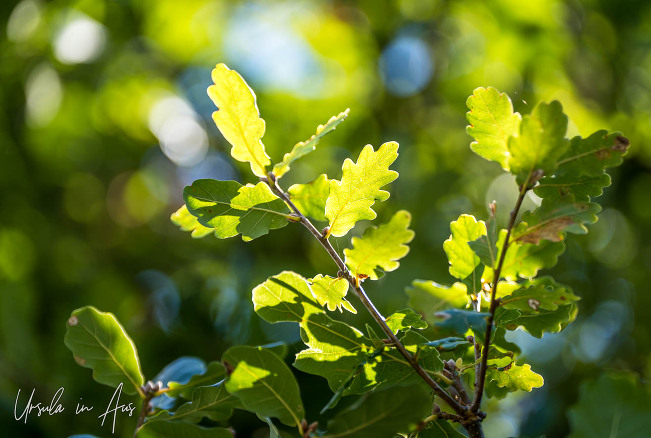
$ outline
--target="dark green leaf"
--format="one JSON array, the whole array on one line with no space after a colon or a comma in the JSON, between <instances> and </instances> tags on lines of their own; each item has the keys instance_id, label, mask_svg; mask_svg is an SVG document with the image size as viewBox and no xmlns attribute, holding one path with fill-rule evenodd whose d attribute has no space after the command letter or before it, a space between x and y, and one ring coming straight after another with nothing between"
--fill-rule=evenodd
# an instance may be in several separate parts
<instances>
[{"instance_id":1,"label":"dark green leaf","mask_svg":"<svg viewBox=\"0 0 651 438\"><path fill-rule=\"evenodd\" d=\"M596 177L601 176L605 168L617 166L622 163L622 156L626 151L629 145L629 141L618 132L609 133L603 129L594 133L587 138L575 137L571 139L567 150L558 160L558 169L556 172L557 176L566 175L569 177L590 176Z\"/></svg>"},{"instance_id":2,"label":"dark green leaf","mask_svg":"<svg viewBox=\"0 0 651 438\"><path fill-rule=\"evenodd\" d=\"M137 432L136 438L233 438L231 430L223 428L206 428L198 426L192 423L155 421L151 421L144 424Z\"/></svg>"},{"instance_id":3,"label":"dark green leaf","mask_svg":"<svg viewBox=\"0 0 651 438\"><path fill-rule=\"evenodd\" d=\"M222 380L225 376L225 370L220 362L210 362L202 373L193 374L189 380L182 379L184 381L170 381L167 385L170 389L165 394L171 397L179 396L179 395L187 399L191 398L194 389L201 386L207 386L215 384Z\"/></svg>"}]
</instances>

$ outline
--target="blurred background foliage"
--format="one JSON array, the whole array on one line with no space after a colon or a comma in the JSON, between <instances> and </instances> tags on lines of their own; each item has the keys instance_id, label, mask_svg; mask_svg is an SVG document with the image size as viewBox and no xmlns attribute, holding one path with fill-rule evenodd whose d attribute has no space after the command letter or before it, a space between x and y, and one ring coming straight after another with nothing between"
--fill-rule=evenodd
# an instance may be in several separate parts
<instances>
[{"instance_id":1,"label":"blurred background foliage","mask_svg":"<svg viewBox=\"0 0 651 438\"><path fill-rule=\"evenodd\" d=\"M240 240L192 239L169 222L169 215L182 204L182 188L199 177L252 181L246 166L230 160L229 147L210 120L214 107L205 93L215 63L224 62L241 73L257 93L259 108L268 125L264 143L275 161L332 115L350 107L352 115L307 158L296 164L284 183L305 182L324 172L338 179L343 158L356 155L365 144L400 141L399 178L392 186L389 201L377 206L381 220L403 207L412 211L416 238L400 269L367 287L384 313L407 306L404 290L416 277L451 283L441 243L449 236L449 222L465 211L486 218L486 204L496 198L502 219L512 207L513 183L499 168L471 154L465 128L465 100L475 87L492 85L512 95L516 109L526 114L538 100L560 99L571 121L569 135L587 135L600 128L622 131L633 143L624 166L613 171L613 184L599 201L606 207L588 236L570 237L567 250L552 273L582 296L578 321L561 333L536 340L523 333L514 335L534 369L545 377L544 388L500 402L488 400L487 436L565 436L568 432L567 408L576 402L581 382L613 369L631 371L648 380L651 343L649 276L651 259L651 3L644 0L493 1L395 0L388 1L62 0L25 0L0 6L4 32L0 36L0 186L0 424L8 436L59 436L85 432L108 435L95 416L66 414L15 422L12 415L17 391L35 388L38 401L48 401L59 386L65 386L64 403L71 411L79 398L101 409L114 391L93 382L89 371L78 367L63 344L64 323L72 310L88 303L117 315L138 346L145 375L150 378L177 356L192 355L215 361L229 345L286 341L297 350L298 328L293 325L268 325L253 314L249 293L256 284L286 268L310 277L318 273L336 274L334 265L308 234L291 226L244 245ZM330 395L324 380L298 373L311 422ZM235 421L241 436L263 436L266 429L241 412ZM136 419L119 415L116 436L131 436ZM350 242L347 237L334 242L341 251Z\"/></svg>"}]
</instances>

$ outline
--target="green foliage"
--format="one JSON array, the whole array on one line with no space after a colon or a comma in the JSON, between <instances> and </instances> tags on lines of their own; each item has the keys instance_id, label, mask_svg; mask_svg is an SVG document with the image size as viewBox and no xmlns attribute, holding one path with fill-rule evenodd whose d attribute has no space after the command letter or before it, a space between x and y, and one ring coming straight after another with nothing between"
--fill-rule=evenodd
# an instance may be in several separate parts
<instances>
[{"instance_id":1,"label":"green foliage","mask_svg":"<svg viewBox=\"0 0 651 438\"><path fill-rule=\"evenodd\" d=\"M323 174L306 184L295 184L289 187L288 191L291 200L304 215L312 219L319 221L326 221L325 212L325 208L330 189L330 182L327 175Z\"/></svg>"},{"instance_id":2,"label":"green foliage","mask_svg":"<svg viewBox=\"0 0 651 438\"><path fill-rule=\"evenodd\" d=\"M398 260L406 256L409 251L407 244L414 238L414 232L408 229L412 216L406 211L402 210L395 213L388 223L367 229L362 238L352 237L353 248L348 248L344 250L346 264L355 277L362 278L369 278L376 281L384 272L391 272L399 267Z\"/></svg>"},{"instance_id":3,"label":"green foliage","mask_svg":"<svg viewBox=\"0 0 651 438\"><path fill-rule=\"evenodd\" d=\"M232 438L232 434L230 430L225 428L207 428L188 423L164 422L148 422L137 431L136 438Z\"/></svg>"},{"instance_id":4,"label":"green foliage","mask_svg":"<svg viewBox=\"0 0 651 438\"><path fill-rule=\"evenodd\" d=\"M531 366L527 364L520 366L513 363L502 369L489 369L487 373L487 378L495 382L498 387L505 388L510 392L520 390L528 392L531 392L533 388L542 387L544 382L542 377L531 370Z\"/></svg>"},{"instance_id":5,"label":"green foliage","mask_svg":"<svg viewBox=\"0 0 651 438\"><path fill-rule=\"evenodd\" d=\"M651 425L651 419L648 414L648 408L651 403L651 392L647 386L640 383L633 375L623 374L607 373L594 380L586 381L581 384L579 397L577 402L570 410L568 414L572 429L571 438L582 438L606 436L611 437L642 437L648 435Z\"/></svg>"},{"instance_id":6,"label":"green foliage","mask_svg":"<svg viewBox=\"0 0 651 438\"><path fill-rule=\"evenodd\" d=\"M315 299L309 285L305 279L296 273L284 271L254 288L252 294L254 309L258 315L266 321L272 323L286 321L303 322L313 313L322 313L323 311Z\"/></svg>"},{"instance_id":7,"label":"green foliage","mask_svg":"<svg viewBox=\"0 0 651 438\"><path fill-rule=\"evenodd\" d=\"M136 346L113 314L101 312L92 306L87 306L73 311L67 322L64 343L72 352L77 363L82 366L93 370L93 378L98 382L114 387L123 384L123 391L127 394L142 394L140 387L145 382L141 369Z\"/></svg>"},{"instance_id":8,"label":"green foliage","mask_svg":"<svg viewBox=\"0 0 651 438\"><path fill-rule=\"evenodd\" d=\"M237 407L241 407L237 398L226 391L224 381L214 386L201 386L196 388L192 393L191 399L177 408L171 415L168 411L163 411L156 416L150 419L149 422L158 421L182 421L194 423L200 422L204 417L216 421L223 420L231 417L233 408Z\"/></svg>"},{"instance_id":9,"label":"green foliage","mask_svg":"<svg viewBox=\"0 0 651 438\"><path fill-rule=\"evenodd\" d=\"M349 284L347 280L343 278L334 278L327 276L323 276L320 274L309 281L313 295L321 306L327 306L327 310L334 311L336 308L340 310L345 309L352 313L358 313L350 302L345 299L347 293L349 288Z\"/></svg>"},{"instance_id":10,"label":"green foliage","mask_svg":"<svg viewBox=\"0 0 651 438\"><path fill-rule=\"evenodd\" d=\"M461 280L463 280L474 272L475 268L479 265L480 261L479 257L475 254L468 244L486 235L486 227L483 221L477 221L472 215L461 215L457 221L453 221L450 225L451 233L451 237L442 244L450 264L449 270L451 275Z\"/></svg>"},{"instance_id":11,"label":"green foliage","mask_svg":"<svg viewBox=\"0 0 651 438\"><path fill-rule=\"evenodd\" d=\"M376 201L385 201L389 196L389 192L380 189L398 177L398 173L388 168L398 157L398 145L395 141L383 144L376 152L370 144L364 147L356 163L349 159L344 161L341 181L335 180L330 180L330 192L326 202L325 215L329 222L329 234L338 237L345 236L358 220L375 219L376 214L371 207Z\"/></svg>"},{"instance_id":12,"label":"green foliage","mask_svg":"<svg viewBox=\"0 0 651 438\"><path fill-rule=\"evenodd\" d=\"M389 328L396 334L399 330L405 331L410 328L424 329L428 326L427 322L423 321L420 314L418 314L411 309L408 308L395 312L386 318L386 322Z\"/></svg>"}]
</instances>

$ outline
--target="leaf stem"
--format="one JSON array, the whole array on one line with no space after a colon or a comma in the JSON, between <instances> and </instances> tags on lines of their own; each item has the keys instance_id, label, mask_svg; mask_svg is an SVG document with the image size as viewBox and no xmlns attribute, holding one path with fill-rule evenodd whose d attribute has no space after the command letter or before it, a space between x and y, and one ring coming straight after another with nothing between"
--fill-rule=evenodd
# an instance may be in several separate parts
<instances>
[{"instance_id":1,"label":"leaf stem","mask_svg":"<svg viewBox=\"0 0 651 438\"><path fill-rule=\"evenodd\" d=\"M474 400L470 408L471 412L479 412L485 384L488 357L495 314L499 303L496 299L496 295L500 277L511 235L518 214L525 196L529 188L528 183L521 185L518 197L514 208L511 212L505 240L501 252L497 267L495 269L493 277L493 286L491 294L491 299L484 344L481 350L481 359L475 381ZM477 343L475 343L475 353L477 357Z\"/></svg>"},{"instance_id":2,"label":"leaf stem","mask_svg":"<svg viewBox=\"0 0 651 438\"><path fill-rule=\"evenodd\" d=\"M300 221L308 230L321 244L331 257L336 264L343 277L347 280L356 293L358 297L374 319L400 353L421 378L432 388L435 394L446 402L454 411L463 416L468 411L467 407L462 405L452 398L420 365L417 361L404 346L393 332L388 326L385 319L375 306L357 280L350 272L341 257L336 251L326 236L317 230L308 218L303 215L300 211L292 202L288 195L282 190L273 174L270 172L268 178L260 178L269 185L272 191L283 200L300 219Z\"/></svg>"}]
</instances>

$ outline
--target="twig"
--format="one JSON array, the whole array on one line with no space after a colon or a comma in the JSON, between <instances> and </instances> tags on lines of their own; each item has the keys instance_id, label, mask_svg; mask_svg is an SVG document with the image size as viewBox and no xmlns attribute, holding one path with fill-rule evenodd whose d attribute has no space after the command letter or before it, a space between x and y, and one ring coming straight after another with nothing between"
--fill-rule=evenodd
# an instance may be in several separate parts
<instances>
[{"instance_id":1,"label":"twig","mask_svg":"<svg viewBox=\"0 0 651 438\"><path fill-rule=\"evenodd\" d=\"M274 193L286 202L286 203L297 216L299 220L308 230L321 244L331 257L336 264L341 274L349 283L363 304L377 323L382 329L395 347L422 379L432 388L436 395L445 401L458 414L463 415L468 411L467 407L462 405L455 400L422 368L418 362L406 349L386 323L385 319L369 298L360 283L350 272L340 256L326 237L316 229L309 219L302 214L298 208L294 205L289 197L280 187L274 175L270 172L268 178L261 178L262 181L266 182Z\"/></svg>"},{"instance_id":2,"label":"twig","mask_svg":"<svg viewBox=\"0 0 651 438\"><path fill-rule=\"evenodd\" d=\"M487 368L487 364L491 340L492 330L496 310L499 303L496 299L497 288L509 243L510 237L518 214L527 191L530 181L520 187L519 195L514 208L511 212L505 240L501 252L499 261L493 275L493 285L489 313L483 348L481 350L481 361L479 365L479 371L476 375L475 382L474 401L470 408L471 412L479 412L484 388ZM477 356L478 343L475 340L475 355Z\"/></svg>"}]
</instances>

